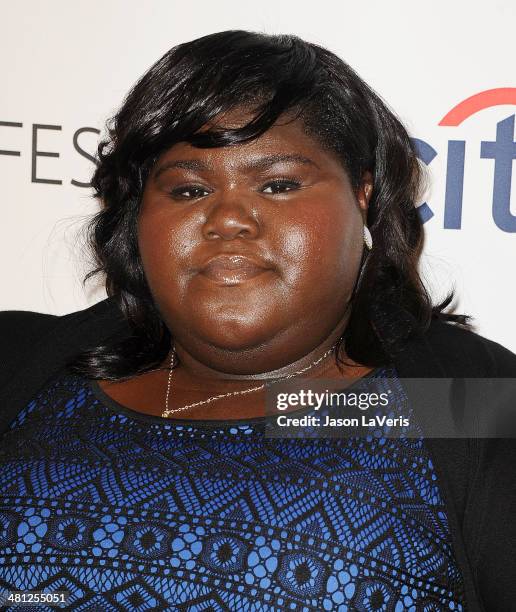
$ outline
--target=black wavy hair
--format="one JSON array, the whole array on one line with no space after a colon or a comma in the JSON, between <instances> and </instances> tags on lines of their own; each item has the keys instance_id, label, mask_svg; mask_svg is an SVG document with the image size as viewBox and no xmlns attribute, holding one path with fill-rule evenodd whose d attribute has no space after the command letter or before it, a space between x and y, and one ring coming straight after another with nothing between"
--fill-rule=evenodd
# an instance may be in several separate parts
<instances>
[{"instance_id":1,"label":"black wavy hair","mask_svg":"<svg viewBox=\"0 0 516 612\"><path fill-rule=\"evenodd\" d=\"M98 164L91 183L102 208L87 225L88 241L96 264L82 282L99 273L104 273L107 293L117 304L132 332L126 337L109 339L76 355L70 365L73 371L91 378L122 380L160 365L170 351L172 338L154 303L143 270L137 244L137 219L146 177L159 156L176 142L185 141L197 147L222 147L255 139L269 129L280 117L290 115L302 121L308 134L339 157L355 189L368 170L375 181L366 219L375 243L371 251L364 250L360 271L350 300L350 319L336 351L338 364L346 354L363 365L375 366L387 363L416 331L424 331L434 317L468 326L468 316L444 312L454 298L453 291L434 307L417 270L423 243L423 227L415 205L420 190L421 172L415 149L403 125L374 91L348 65L329 50L291 35L270 35L245 31L226 31L213 34L173 47L144 74L127 96L120 110L108 123L108 135L98 146ZM251 121L237 129L200 129L219 114L245 105L254 111Z\"/></svg>"}]
</instances>

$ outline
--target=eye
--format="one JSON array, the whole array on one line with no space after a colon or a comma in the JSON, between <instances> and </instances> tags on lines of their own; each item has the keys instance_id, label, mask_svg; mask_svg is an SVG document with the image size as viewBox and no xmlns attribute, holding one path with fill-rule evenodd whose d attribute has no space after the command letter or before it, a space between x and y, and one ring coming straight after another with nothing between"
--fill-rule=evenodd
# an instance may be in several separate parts
<instances>
[{"instance_id":1,"label":"eye","mask_svg":"<svg viewBox=\"0 0 516 612\"><path fill-rule=\"evenodd\" d=\"M296 180L290 179L278 179L269 182L262 188L262 192L265 193L274 195L277 194L282 194L294 190L301 188L301 182Z\"/></svg>"},{"instance_id":2,"label":"eye","mask_svg":"<svg viewBox=\"0 0 516 612\"><path fill-rule=\"evenodd\" d=\"M187 185L178 187L171 190L170 193L173 198L186 200L193 199L197 199L209 195L209 191L203 187L198 185Z\"/></svg>"}]
</instances>

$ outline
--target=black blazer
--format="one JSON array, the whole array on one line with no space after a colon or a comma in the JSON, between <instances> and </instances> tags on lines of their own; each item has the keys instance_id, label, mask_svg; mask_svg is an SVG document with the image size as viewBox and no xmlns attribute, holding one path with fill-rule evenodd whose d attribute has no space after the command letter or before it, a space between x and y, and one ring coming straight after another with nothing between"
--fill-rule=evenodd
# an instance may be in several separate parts
<instances>
[{"instance_id":1,"label":"black blazer","mask_svg":"<svg viewBox=\"0 0 516 612\"><path fill-rule=\"evenodd\" d=\"M507 612L516 609L516 439L425 438L434 465L446 506L456 558L464 578L468 610L478 610ZM58 316L26 311L0 311L0 433L5 430L18 412L48 380L63 369L67 360L80 350L111 336L123 337L129 329L113 298L108 298L88 308L62 316ZM435 320L425 333L414 337L393 361L400 376L406 378L516 378L516 355L500 345L462 328ZM465 409L446 399L432 404L429 409L453 412ZM483 403L482 410L490 410L494 397Z\"/></svg>"}]
</instances>

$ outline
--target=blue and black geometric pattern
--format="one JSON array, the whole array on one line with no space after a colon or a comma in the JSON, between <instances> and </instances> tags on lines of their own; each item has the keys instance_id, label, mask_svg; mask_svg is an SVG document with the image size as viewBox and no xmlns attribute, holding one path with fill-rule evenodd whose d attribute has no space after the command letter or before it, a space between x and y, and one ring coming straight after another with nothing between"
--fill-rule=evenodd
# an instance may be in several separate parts
<instances>
[{"instance_id":1,"label":"blue and black geometric pattern","mask_svg":"<svg viewBox=\"0 0 516 612\"><path fill-rule=\"evenodd\" d=\"M96 383L65 372L47 385L20 413L0 444L0 590L68 591L70 608L75 611L98 610L256 611L315 610L422 612L463 609L463 583L452 549L448 522L433 466L422 439L351 438L341 439L266 439L260 419L245 423L174 421L140 414L108 401ZM395 378L394 370L386 368L373 375Z\"/></svg>"}]
</instances>

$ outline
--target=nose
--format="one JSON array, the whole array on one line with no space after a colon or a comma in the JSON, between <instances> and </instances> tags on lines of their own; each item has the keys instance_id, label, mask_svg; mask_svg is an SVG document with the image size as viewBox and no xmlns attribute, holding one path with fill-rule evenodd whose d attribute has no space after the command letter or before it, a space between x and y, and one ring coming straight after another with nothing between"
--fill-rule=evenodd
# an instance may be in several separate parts
<instances>
[{"instance_id":1,"label":"nose","mask_svg":"<svg viewBox=\"0 0 516 612\"><path fill-rule=\"evenodd\" d=\"M244 196L236 194L222 194L222 192L216 202L212 202L212 205L208 211L203 228L203 235L205 239L211 240L216 239L231 240L237 237L241 237L249 239L255 238L259 235L260 227L251 203L249 199Z\"/></svg>"}]
</instances>

